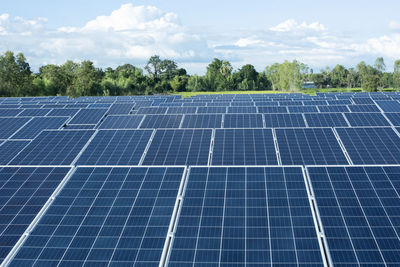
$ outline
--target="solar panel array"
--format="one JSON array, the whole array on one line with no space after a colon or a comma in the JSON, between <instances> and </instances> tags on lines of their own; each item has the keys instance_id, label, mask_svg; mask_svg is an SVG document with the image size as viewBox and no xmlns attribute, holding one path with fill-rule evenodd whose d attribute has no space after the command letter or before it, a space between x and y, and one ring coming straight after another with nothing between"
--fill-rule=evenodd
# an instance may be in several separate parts
<instances>
[{"instance_id":1,"label":"solar panel array","mask_svg":"<svg viewBox=\"0 0 400 267\"><path fill-rule=\"evenodd\" d=\"M122 266L399 266L400 259L400 93L327 93L314 96L297 94L200 95L187 98L179 96L127 96L70 98L61 96L51 97L0 98L0 262L5 266Z\"/></svg>"}]
</instances>

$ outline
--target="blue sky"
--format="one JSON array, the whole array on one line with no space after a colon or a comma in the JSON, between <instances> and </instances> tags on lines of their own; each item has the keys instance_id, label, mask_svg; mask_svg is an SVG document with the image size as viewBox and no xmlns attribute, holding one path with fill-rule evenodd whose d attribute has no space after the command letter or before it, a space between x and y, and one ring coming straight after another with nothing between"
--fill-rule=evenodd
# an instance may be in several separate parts
<instances>
[{"instance_id":1,"label":"blue sky","mask_svg":"<svg viewBox=\"0 0 400 267\"><path fill-rule=\"evenodd\" d=\"M92 60L101 67L110 66L126 63L143 66L150 55L155 54L174 59L191 73L204 73L206 65L215 57L227 59L237 68L244 64L251 63L260 71L272 63L296 59L305 63L316 70L338 63L350 67L363 60L372 65L376 57L383 56L385 60L388 70L392 69L393 61L400 58L400 1L388 0L319 1L315 0L291 1L287 0L275 1L256 0L250 1L225 0L213 1L151 0L123 1L87 0L83 1L71 0L44 1L12 0L3 0L0 9L0 53L8 50L24 52L34 69L41 65L50 63L61 64L67 59L78 61L84 59Z\"/></svg>"}]
</instances>

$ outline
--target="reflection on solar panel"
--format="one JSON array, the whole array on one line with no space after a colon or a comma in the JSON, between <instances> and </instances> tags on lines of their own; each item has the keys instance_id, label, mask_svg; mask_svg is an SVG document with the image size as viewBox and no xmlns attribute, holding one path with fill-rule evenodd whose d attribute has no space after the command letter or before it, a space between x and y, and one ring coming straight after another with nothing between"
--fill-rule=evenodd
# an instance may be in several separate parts
<instances>
[{"instance_id":1,"label":"reflection on solar panel","mask_svg":"<svg viewBox=\"0 0 400 267\"><path fill-rule=\"evenodd\" d=\"M349 108L351 112L380 112L380 111L376 105L348 105L348 109Z\"/></svg>"},{"instance_id":2,"label":"reflection on solar panel","mask_svg":"<svg viewBox=\"0 0 400 267\"><path fill-rule=\"evenodd\" d=\"M169 107L167 111L167 114L191 114L196 113L197 109L196 107Z\"/></svg>"},{"instance_id":3,"label":"reflection on solar panel","mask_svg":"<svg viewBox=\"0 0 400 267\"><path fill-rule=\"evenodd\" d=\"M70 130L50 131L44 130L34 140L9 164L16 165L70 165L88 141L95 131L91 130Z\"/></svg>"},{"instance_id":4,"label":"reflection on solar panel","mask_svg":"<svg viewBox=\"0 0 400 267\"><path fill-rule=\"evenodd\" d=\"M182 120L183 115L146 115L141 125L140 124L140 128L145 129L170 128L179 128L179 126Z\"/></svg>"},{"instance_id":5,"label":"reflection on solar panel","mask_svg":"<svg viewBox=\"0 0 400 267\"><path fill-rule=\"evenodd\" d=\"M227 108L225 107L198 107L197 112L198 114L211 113L225 113L227 112Z\"/></svg>"},{"instance_id":6,"label":"reflection on solar panel","mask_svg":"<svg viewBox=\"0 0 400 267\"><path fill-rule=\"evenodd\" d=\"M336 130L350 157L354 164L400 164L400 139L394 131L390 128L337 128Z\"/></svg>"},{"instance_id":7,"label":"reflection on solar panel","mask_svg":"<svg viewBox=\"0 0 400 267\"><path fill-rule=\"evenodd\" d=\"M376 101L376 102L381 109L385 112L400 112L400 103L397 101Z\"/></svg>"},{"instance_id":8,"label":"reflection on solar panel","mask_svg":"<svg viewBox=\"0 0 400 267\"><path fill-rule=\"evenodd\" d=\"M382 114L378 113L346 113L343 115L345 115L351 126L390 126L390 124Z\"/></svg>"},{"instance_id":9,"label":"reflection on solar panel","mask_svg":"<svg viewBox=\"0 0 400 267\"><path fill-rule=\"evenodd\" d=\"M152 133L152 130L100 130L92 140L78 160L76 165L138 165L144 151Z\"/></svg>"},{"instance_id":10,"label":"reflection on solar panel","mask_svg":"<svg viewBox=\"0 0 400 267\"><path fill-rule=\"evenodd\" d=\"M26 109L17 115L20 116L44 116L48 114L51 110L52 109Z\"/></svg>"},{"instance_id":11,"label":"reflection on solar panel","mask_svg":"<svg viewBox=\"0 0 400 267\"><path fill-rule=\"evenodd\" d=\"M120 114L129 114L132 110L134 108L135 104L129 103L114 103L110 108L108 112L108 114L115 114L113 115Z\"/></svg>"},{"instance_id":12,"label":"reflection on solar panel","mask_svg":"<svg viewBox=\"0 0 400 267\"><path fill-rule=\"evenodd\" d=\"M345 156L333 132L330 128L306 128L302 129L296 128L298 129L275 129L281 160L283 165L329 165L348 164Z\"/></svg>"},{"instance_id":13,"label":"reflection on solar panel","mask_svg":"<svg viewBox=\"0 0 400 267\"><path fill-rule=\"evenodd\" d=\"M51 265L70 266L74 265L111 266L127 265L132 266L158 266L168 231L171 218L183 173L183 168L142 168L78 168L29 236L11 263L11 265Z\"/></svg>"},{"instance_id":14,"label":"reflection on solar panel","mask_svg":"<svg viewBox=\"0 0 400 267\"><path fill-rule=\"evenodd\" d=\"M29 118L0 118L0 126L1 124L0 131L0 139L7 139L30 120Z\"/></svg>"},{"instance_id":15,"label":"reflection on solar panel","mask_svg":"<svg viewBox=\"0 0 400 267\"><path fill-rule=\"evenodd\" d=\"M215 132L215 137L212 158L212 165L278 165L276 154L272 131L271 129L217 129Z\"/></svg>"},{"instance_id":16,"label":"reflection on solar panel","mask_svg":"<svg viewBox=\"0 0 400 267\"><path fill-rule=\"evenodd\" d=\"M107 109L82 109L76 114L68 124L97 124L103 117L107 111Z\"/></svg>"},{"instance_id":17,"label":"reflection on solar panel","mask_svg":"<svg viewBox=\"0 0 400 267\"><path fill-rule=\"evenodd\" d=\"M38 168L22 167L2 167L0 170L0 216L1 220L0 229L0 261L3 261L6 256L17 242L50 197L55 189L59 184L68 172L70 168L46 168L42 167Z\"/></svg>"},{"instance_id":18,"label":"reflection on solar panel","mask_svg":"<svg viewBox=\"0 0 400 267\"><path fill-rule=\"evenodd\" d=\"M145 157L142 165L207 165L208 161L212 130L204 129L190 130L192 129L187 129L183 130L157 130Z\"/></svg>"},{"instance_id":19,"label":"reflection on solar panel","mask_svg":"<svg viewBox=\"0 0 400 267\"><path fill-rule=\"evenodd\" d=\"M341 113L307 113L309 114L304 114L308 125L310 127L337 127L341 126L344 127L348 126L348 125L345 119Z\"/></svg>"},{"instance_id":20,"label":"reflection on solar panel","mask_svg":"<svg viewBox=\"0 0 400 267\"><path fill-rule=\"evenodd\" d=\"M234 106L236 107L228 107L228 113L257 113L257 107L251 106L247 106L243 107L239 106Z\"/></svg>"},{"instance_id":21,"label":"reflection on solar panel","mask_svg":"<svg viewBox=\"0 0 400 267\"><path fill-rule=\"evenodd\" d=\"M47 116L69 116L71 117L75 115L79 110L80 109L54 109L48 113Z\"/></svg>"},{"instance_id":22,"label":"reflection on solar panel","mask_svg":"<svg viewBox=\"0 0 400 267\"><path fill-rule=\"evenodd\" d=\"M303 116L300 114L264 114L266 127L272 127L270 128L281 127L306 127Z\"/></svg>"},{"instance_id":23,"label":"reflection on solar panel","mask_svg":"<svg viewBox=\"0 0 400 267\"><path fill-rule=\"evenodd\" d=\"M140 124L144 116L145 115L115 115L113 116L107 116L104 120L99 127L99 129L136 129Z\"/></svg>"},{"instance_id":24,"label":"reflection on solar panel","mask_svg":"<svg viewBox=\"0 0 400 267\"><path fill-rule=\"evenodd\" d=\"M305 112L313 113L317 113L318 111L317 107L315 106L290 106L288 107L289 113L307 113Z\"/></svg>"},{"instance_id":25,"label":"reflection on solar panel","mask_svg":"<svg viewBox=\"0 0 400 267\"><path fill-rule=\"evenodd\" d=\"M308 169L328 245L331 258L335 266L400 266L400 246L398 222L400 206L398 188L395 184L400 176L400 167L309 167Z\"/></svg>"},{"instance_id":26,"label":"reflection on solar panel","mask_svg":"<svg viewBox=\"0 0 400 267\"><path fill-rule=\"evenodd\" d=\"M319 266L323 265L319 244L301 168L294 167L290 168L271 167L263 168L241 168L237 167L227 168L191 168L169 259L170 266Z\"/></svg>"},{"instance_id":27,"label":"reflection on solar panel","mask_svg":"<svg viewBox=\"0 0 400 267\"><path fill-rule=\"evenodd\" d=\"M262 114L225 114L224 117L224 128L263 128L263 121Z\"/></svg>"},{"instance_id":28,"label":"reflection on solar panel","mask_svg":"<svg viewBox=\"0 0 400 267\"><path fill-rule=\"evenodd\" d=\"M36 137L42 130L49 129L60 129L65 123L69 118L70 117L35 117L19 130L12 136L9 138L14 139L32 139Z\"/></svg>"},{"instance_id":29,"label":"reflection on solar panel","mask_svg":"<svg viewBox=\"0 0 400 267\"><path fill-rule=\"evenodd\" d=\"M258 112L261 113L288 113L287 107L282 107L266 106L259 106L258 108Z\"/></svg>"},{"instance_id":30,"label":"reflection on solar panel","mask_svg":"<svg viewBox=\"0 0 400 267\"><path fill-rule=\"evenodd\" d=\"M7 165L29 142L30 141L5 141L0 147L0 165Z\"/></svg>"},{"instance_id":31,"label":"reflection on solar panel","mask_svg":"<svg viewBox=\"0 0 400 267\"><path fill-rule=\"evenodd\" d=\"M385 113L385 115L390 121L394 126L400 126L400 113Z\"/></svg>"},{"instance_id":32,"label":"reflection on solar panel","mask_svg":"<svg viewBox=\"0 0 400 267\"><path fill-rule=\"evenodd\" d=\"M222 118L222 114L204 114L196 115L188 114L190 115L185 115L181 128L221 128Z\"/></svg>"},{"instance_id":33,"label":"reflection on solar panel","mask_svg":"<svg viewBox=\"0 0 400 267\"><path fill-rule=\"evenodd\" d=\"M349 112L349 109L344 105L338 105L334 106L318 106L319 111L322 112L329 112L327 113L336 112Z\"/></svg>"}]
</instances>

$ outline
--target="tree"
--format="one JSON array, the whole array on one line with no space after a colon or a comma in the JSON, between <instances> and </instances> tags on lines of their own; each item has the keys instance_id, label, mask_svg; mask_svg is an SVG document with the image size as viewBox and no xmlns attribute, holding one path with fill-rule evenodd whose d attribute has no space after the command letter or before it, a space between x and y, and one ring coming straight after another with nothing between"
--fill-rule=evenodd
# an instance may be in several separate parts
<instances>
[{"instance_id":1,"label":"tree","mask_svg":"<svg viewBox=\"0 0 400 267\"><path fill-rule=\"evenodd\" d=\"M346 70L344 66L338 64L332 70L330 74L331 86L335 88L341 88L346 86L347 82L348 71Z\"/></svg>"},{"instance_id":2,"label":"tree","mask_svg":"<svg viewBox=\"0 0 400 267\"><path fill-rule=\"evenodd\" d=\"M161 72L162 66L162 61L158 55L153 55L148 61L145 67L145 69L153 79L153 80L158 78Z\"/></svg>"},{"instance_id":3,"label":"tree","mask_svg":"<svg viewBox=\"0 0 400 267\"><path fill-rule=\"evenodd\" d=\"M376 60L374 65L375 69L376 69L380 72L382 73L385 72L386 66L384 62L384 61L383 57L378 57Z\"/></svg>"},{"instance_id":4,"label":"tree","mask_svg":"<svg viewBox=\"0 0 400 267\"><path fill-rule=\"evenodd\" d=\"M352 88L356 87L357 82L358 78L358 73L353 69L355 68L351 68L348 70L347 79L347 86L348 88Z\"/></svg>"},{"instance_id":5,"label":"tree","mask_svg":"<svg viewBox=\"0 0 400 267\"><path fill-rule=\"evenodd\" d=\"M400 88L400 59L394 62L394 66L393 81L393 86L396 88Z\"/></svg>"}]
</instances>

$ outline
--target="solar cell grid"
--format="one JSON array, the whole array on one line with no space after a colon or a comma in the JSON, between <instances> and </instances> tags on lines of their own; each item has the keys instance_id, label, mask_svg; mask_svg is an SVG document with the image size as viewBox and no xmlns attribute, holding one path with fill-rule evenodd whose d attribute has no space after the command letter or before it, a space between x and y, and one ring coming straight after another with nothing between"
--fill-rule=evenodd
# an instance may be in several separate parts
<instances>
[{"instance_id":1,"label":"solar cell grid","mask_svg":"<svg viewBox=\"0 0 400 267\"><path fill-rule=\"evenodd\" d=\"M400 126L400 113L385 113L385 115L394 126Z\"/></svg>"},{"instance_id":2,"label":"solar cell grid","mask_svg":"<svg viewBox=\"0 0 400 267\"><path fill-rule=\"evenodd\" d=\"M38 108L36 109L24 109L20 114L19 112L18 116L27 116L25 117L33 116L31 117L38 116L46 116L51 110L52 109L42 108L44 109Z\"/></svg>"},{"instance_id":3,"label":"solar cell grid","mask_svg":"<svg viewBox=\"0 0 400 267\"><path fill-rule=\"evenodd\" d=\"M376 105L348 105L348 109L349 108L351 112L381 112Z\"/></svg>"},{"instance_id":4,"label":"solar cell grid","mask_svg":"<svg viewBox=\"0 0 400 267\"><path fill-rule=\"evenodd\" d=\"M318 110L322 113L326 113L337 112L337 113L342 112L348 112L350 111L347 107L346 105L334 105L330 106L318 106Z\"/></svg>"},{"instance_id":5,"label":"solar cell grid","mask_svg":"<svg viewBox=\"0 0 400 267\"><path fill-rule=\"evenodd\" d=\"M316 106L288 106L288 109L289 113L307 113L305 112L312 113L318 113L318 110Z\"/></svg>"},{"instance_id":6,"label":"solar cell grid","mask_svg":"<svg viewBox=\"0 0 400 267\"><path fill-rule=\"evenodd\" d=\"M222 118L223 114L202 114L196 115L190 114L186 114L184 117L181 127L182 128L221 128Z\"/></svg>"},{"instance_id":7,"label":"solar cell grid","mask_svg":"<svg viewBox=\"0 0 400 267\"><path fill-rule=\"evenodd\" d=\"M66 123L69 118L70 117L34 117L25 125L20 129L13 135L9 138L14 139L32 139L36 137L42 130L49 129L59 129Z\"/></svg>"},{"instance_id":8,"label":"solar cell grid","mask_svg":"<svg viewBox=\"0 0 400 267\"><path fill-rule=\"evenodd\" d=\"M347 113L343 114L345 115L350 124L350 126L390 126L390 124L382 114L378 113Z\"/></svg>"},{"instance_id":9,"label":"solar cell grid","mask_svg":"<svg viewBox=\"0 0 400 267\"><path fill-rule=\"evenodd\" d=\"M129 114L132 110L134 108L135 104L131 103L114 103L110 108L108 112L108 114Z\"/></svg>"},{"instance_id":10,"label":"solar cell grid","mask_svg":"<svg viewBox=\"0 0 400 267\"><path fill-rule=\"evenodd\" d=\"M112 116L107 116L101 124L100 123L99 129L137 129L143 119L144 115L114 115Z\"/></svg>"},{"instance_id":11,"label":"solar cell grid","mask_svg":"<svg viewBox=\"0 0 400 267\"><path fill-rule=\"evenodd\" d=\"M287 107L283 107L265 106L259 106L258 108L258 112L261 113L288 113L288 111Z\"/></svg>"},{"instance_id":12,"label":"solar cell grid","mask_svg":"<svg viewBox=\"0 0 400 267\"><path fill-rule=\"evenodd\" d=\"M307 113L305 114L304 115L306 120L309 127L344 127L348 126L348 125L345 119L341 113Z\"/></svg>"},{"instance_id":13,"label":"solar cell grid","mask_svg":"<svg viewBox=\"0 0 400 267\"><path fill-rule=\"evenodd\" d=\"M93 108L91 109L81 109L71 120L68 124L97 124L103 117L106 113L108 109L97 109Z\"/></svg>"},{"instance_id":14,"label":"solar cell grid","mask_svg":"<svg viewBox=\"0 0 400 267\"><path fill-rule=\"evenodd\" d=\"M149 129L168 128L179 128L180 125L183 117L183 115L146 115L142 122L140 126L140 128L145 129Z\"/></svg>"},{"instance_id":15,"label":"solar cell grid","mask_svg":"<svg viewBox=\"0 0 400 267\"><path fill-rule=\"evenodd\" d=\"M377 105L385 112L400 112L400 103L397 101L376 101Z\"/></svg>"},{"instance_id":16,"label":"solar cell grid","mask_svg":"<svg viewBox=\"0 0 400 267\"><path fill-rule=\"evenodd\" d=\"M1 124L0 131L0 139L6 139L10 137L12 135L19 129L27 123L30 119L31 118L0 118L0 126Z\"/></svg>"},{"instance_id":17,"label":"solar cell grid","mask_svg":"<svg viewBox=\"0 0 400 267\"><path fill-rule=\"evenodd\" d=\"M197 112L199 114L214 113L226 113L227 111L227 107L198 107Z\"/></svg>"},{"instance_id":18,"label":"solar cell grid","mask_svg":"<svg viewBox=\"0 0 400 267\"><path fill-rule=\"evenodd\" d=\"M197 109L196 107L169 107L167 111L167 114L192 114L196 113Z\"/></svg>"},{"instance_id":19,"label":"solar cell grid","mask_svg":"<svg viewBox=\"0 0 400 267\"><path fill-rule=\"evenodd\" d=\"M224 124L223 128L263 128L263 119L262 114L225 114L224 117Z\"/></svg>"},{"instance_id":20,"label":"solar cell grid","mask_svg":"<svg viewBox=\"0 0 400 267\"><path fill-rule=\"evenodd\" d=\"M59 116L64 117L62 116L67 116L71 117L75 115L79 110L80 109L71 109L67 108L69 109L54 109L47 114L47 116L53 116L51 117Z\"/></svg>"},{"instance_id":21,"label":"solar cell grid","mask_svg":"<svg viewBox=\"0 0 400 267\"><path fill-rule=\"evenodd\" d=\"M302 114L264 114L265 122L267 128L269 127L273 128L282 127L306 127Z\"/></svg>"},{"instance_id":22,"label":"solar cell grid","mask_svg":"<svg viewBox=\"0 0 400 267\"><path fill-rule=\"evenodd\" d=\"M251 106L236 106L232 107L228 107L228 113L257 113L257 107Z\"/></svg>"},{"instance_id":23,"label":"solar cell grid","mask_svg":"<svg viewBox=\"0 0 400 267\"><path fill-rule=\"evenodd\" d=\"M165 114L168 108L166 107L141 107L137 109L137 114L159 114L157 115Z\"/></svg>"},{"instance_id":24,"label":"solar cell grid","mask_svg":"<svg viewBox=\"0 0 400 267\"><path fill-rule=\"evenodd\" d=\"M24 110L20 109L0 109L0 117L12 117L16 116Z\"/></svg>"}]
</instances>

